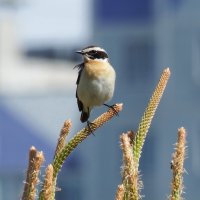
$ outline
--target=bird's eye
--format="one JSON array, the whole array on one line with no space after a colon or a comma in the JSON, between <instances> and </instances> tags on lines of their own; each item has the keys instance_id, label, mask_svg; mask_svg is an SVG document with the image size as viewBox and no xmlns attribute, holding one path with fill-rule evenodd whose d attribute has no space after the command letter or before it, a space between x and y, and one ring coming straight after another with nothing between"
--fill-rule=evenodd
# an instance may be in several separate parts
<instances>
[{"instance_id":1,"label":"bird's eye","mask_svg":"<svg viewBox=\"0 0 200 200\"><path fill-rule=\"evenodd\" d=\"M91 51L92 54L96 54L97 52L94 50Z\"/></svg>"},{"instance_id":2,"label":"bird's eye","mask_svg":"<svg viewBox=\"0 0 200 200\"><path fill-rule=\"evenodd\" d=\"M87 56L88 54L88 58L89 57L92 59L98 58L98 51L94 50L90 50L92 51L88 52Z\"/></svg>"}]
</instances>

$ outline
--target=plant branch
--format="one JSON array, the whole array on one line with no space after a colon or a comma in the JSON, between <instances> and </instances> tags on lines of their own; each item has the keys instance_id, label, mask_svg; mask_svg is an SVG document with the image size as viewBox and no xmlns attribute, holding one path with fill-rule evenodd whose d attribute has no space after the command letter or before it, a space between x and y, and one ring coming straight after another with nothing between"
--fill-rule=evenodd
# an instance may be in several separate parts
<instances>
[{"instance_id":1,"label":"plant branch","mask_svg":"<svg viewBox=\"0 0 200 200\"><path fill-rule=\"evenodd\" d=\"M173 200L182 200L182 195L184 186L183 185L183 178L184 168L183 166L185 157L186 145L186 132L184 128L182 126L178 131L178 139L176 144L175 151L172 156L172 161L171 166L173 174L171 186L171 192L170 199Z\"/></svg>"}]
</instances>

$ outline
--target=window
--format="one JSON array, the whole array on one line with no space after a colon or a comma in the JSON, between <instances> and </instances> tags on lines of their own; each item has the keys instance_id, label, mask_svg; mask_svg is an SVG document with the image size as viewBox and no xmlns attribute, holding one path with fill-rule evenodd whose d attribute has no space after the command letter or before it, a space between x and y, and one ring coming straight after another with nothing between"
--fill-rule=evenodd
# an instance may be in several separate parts
<instances>
[{"instance_id":1,"label":"window","mask_svg":"<svg viewBox=\"0 0 200 200\"><path fill-rule=\"evenodd\" d=\"M134 41L132 43L128 43L126 49L125 56L128 68L127 72L129 77L133 83L137 84L143 84L141 83L147 84L151 78L151 81L154 74L154 45L151 39L142 37L143 38L134 38L135 41L131 40Z\"/></svg>"},{"instance_id":2,"label":"window","mask_svg":"<svg viewBox=\"0 0 200 200\"><path fill-rule=\"evenodd\" d=\"M200 86L200 41L199 37L197 40L197 37L194 37L194 39L192 43L192 76L195 83L199 86Z\"/></svg>"}]
</instances>

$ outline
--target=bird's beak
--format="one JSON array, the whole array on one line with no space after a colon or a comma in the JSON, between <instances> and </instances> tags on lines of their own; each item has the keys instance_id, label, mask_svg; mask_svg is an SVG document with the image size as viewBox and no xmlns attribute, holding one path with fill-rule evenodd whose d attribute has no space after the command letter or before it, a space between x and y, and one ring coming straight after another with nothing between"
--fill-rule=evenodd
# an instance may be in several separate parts
<instances>
[{"instance_id":1,"label":"bird's beak","mask_svg":"<svg viewBox=\"0 0 200 200\"><path fill-rule=\"evenodd\" d=\"M76 53L80 54L84 54L83 53L80 49L80 51L76 51Z\"/></svg>"}]
</instances>

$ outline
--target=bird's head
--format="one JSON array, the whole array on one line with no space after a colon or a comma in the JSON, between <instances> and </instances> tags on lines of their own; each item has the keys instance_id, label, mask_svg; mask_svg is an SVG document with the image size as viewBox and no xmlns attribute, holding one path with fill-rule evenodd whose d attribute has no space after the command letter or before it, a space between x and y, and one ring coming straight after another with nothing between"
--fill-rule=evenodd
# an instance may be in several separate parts
<instances>
[{"instance_id":1,"label":"bird's head","mask_svg":"<svg viewBox=\"0 0 200 200\"><path fill-rule=\"evenodd\" d=\"M100 47L96 46L89 46L79 51L76 51L76 53L78 53L82 55L83 55L84 59L87 60L91 60L104 61L108 61L108 55L106 51Z\"/></svg>"}]
</instances>

